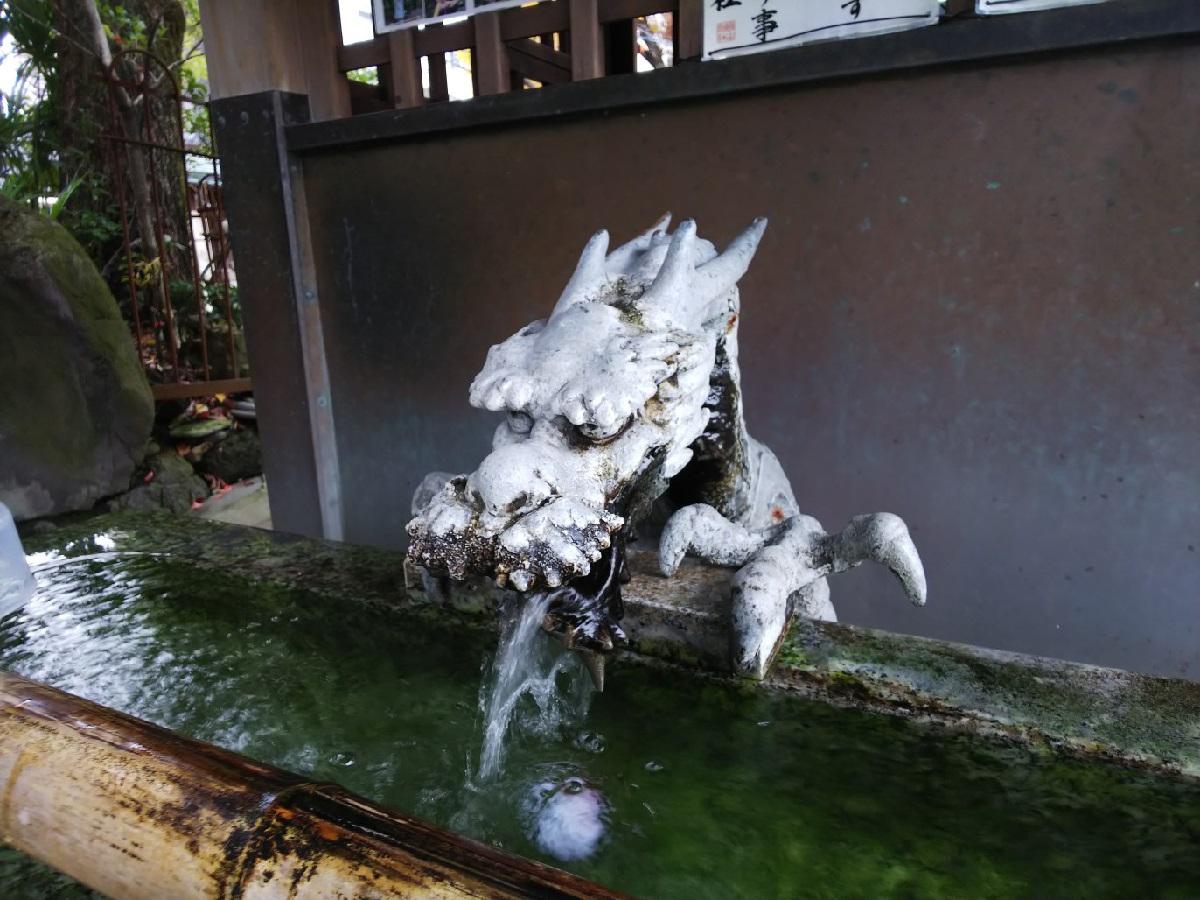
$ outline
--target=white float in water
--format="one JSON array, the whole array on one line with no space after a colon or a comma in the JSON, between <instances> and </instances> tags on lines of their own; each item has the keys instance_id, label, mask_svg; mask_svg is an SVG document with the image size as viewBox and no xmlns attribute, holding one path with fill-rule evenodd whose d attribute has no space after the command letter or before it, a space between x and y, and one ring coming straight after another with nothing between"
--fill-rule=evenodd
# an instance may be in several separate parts
<instances>
[{"instance_id":1,"label":"white float in water","mask_svg":"<svg viewBox=\"0 0 1200 900\"><path fill-rule=\"evenodd\" d=\"M588 858L595 853L606 833L610 805L602 793L585 779L578 776L572 776L558 781L545 781L534 786L524 810L528 836L541 851L561 861L574 861Z\"/></svg>"},{"instance_id":2,"label":"white float in water","mask_svg":"<svg viewBox=\"0 0 1200 900\"><path fill-rule=\"evenodd\" d=\"M27 563L24 551L17 533L14 519L6 506L0 502L0 617L6 616L24 606L36 590L36 583Z\"/></svg>"}]
</instances>

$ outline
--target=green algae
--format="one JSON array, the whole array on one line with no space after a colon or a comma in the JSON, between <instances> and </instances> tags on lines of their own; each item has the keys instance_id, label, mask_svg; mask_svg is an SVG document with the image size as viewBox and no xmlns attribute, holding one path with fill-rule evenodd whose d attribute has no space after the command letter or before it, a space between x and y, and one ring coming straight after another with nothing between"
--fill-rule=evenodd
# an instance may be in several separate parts
<instances>
[{"instance_id":1,"label":"green algae","mask_svg":"<svg viewBox=\"0 0 1200 900\"><path fill-rule=\"evenodd\" d=\"M844 625L798 620L783 641L763 687L797 692L882 713L927 719L1003 740L1050 747L1058 751L1200 776L1200 685L1061 661L1042 659ZM124 513L90 518L75 518L56 531L26 536L27 550L75 556L107 549L162 552L207 568L218 567L255 581L303 588L339 604L351 601L389 610L404 610L432 622L491 628L496 596L477 585L455 587L445 602L426 597L412 572L406 580L403 555L394 551L329 542L163 514ZM669 637L663 630L633 636L639 652L689 668L712 668L713 659L682 627ZM626 597L631 616L638 614L636 595ZM97 534L105 536L104 548L94 543Z\"/></svg>"},{"instance_id":2,"label":"green algae","mask_svg":"<svg viewBox=\"0 0 1200 900\"><path fill-rule=\"evenodd\" d=\"M1044 743L1070 753L1110 758L1200 776L1200 685L1058 660L1036 658L920 638L839 625L798 621L784 642L768 680L778 686L805 686L838 692L853 683L859 704L869 708L894 707L908 714L969 721L982 730L1027 742Z\"/></svg>"}]
</instances>

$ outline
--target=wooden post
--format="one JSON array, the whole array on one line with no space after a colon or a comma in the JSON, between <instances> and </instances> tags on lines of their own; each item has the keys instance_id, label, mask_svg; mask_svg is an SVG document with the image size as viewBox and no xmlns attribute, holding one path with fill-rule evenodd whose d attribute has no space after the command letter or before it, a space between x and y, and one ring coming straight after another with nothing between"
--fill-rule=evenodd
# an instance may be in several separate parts
<instances>
[{"instance_id":1,"label":"wooden post","mask_svg":"<svg viewBox=\"0 0 1200 900\"><path fill-rule=\"evenodd\" d=\"M337 66L340 31L334 0L199 0L212 99L276 90L307 95L313 120L326 120L350 115L349 85Z\"/></svg>"},{"instance_id":2,"label":"wooden post","mask_svg":"<svg viewBox=\"0 0 1200 900\"><path fill-rule=\"evenodd\" d=\"M702 0L678 0L673 27L675 62L698 60L703 53L703 13Z\"/></svg>"},{"instance_id":3,"label":"wooden post","mask_svg":"<svg viewBox=\"0 0 1200 900\"><path fill-rule=\"evenodd\" d=\"M598 0L569 0L569 21L572 64L572 78L577 81L604 76L604 66L603 43L598 14Z\"/></svg>"},{"instance_id":4,"label":"wooden post","mask_svg":"<svg viewBox=\"0 0 1200 900\"><path fill-rule=\"evenodd\" d=\"M302 777L184 737L60 691L0 671L0 818L5 842L109 896L124 898L230 897L261 898L384 897L618 897L615 893L562 871L475 842L376 805L331 783L312 783Z\"/></svg>"},{"instance_id":5,"label":"wooden post","mask_svg":"<svg viewBox=\"0 0 1200 900\"><path fill-rule=\"evenodd\" d=\"M295 26L299 33L299 48L305 71L310 112L314 121L345 117L351 114L350 91L347 79L338 67L338 49L341 44L340 26L336 0L295 0L296 6Z\"/></svg>"},{"instance_id":6,"label":"wooden post","mask_svg":"<svg viewBox=\"0 0 1200 900\"><path fill-rule=\"evenodd\" d=\"M422 106L425 102L419 60L415 53L414 35L411 29L389 32L388 39L390 60L391 94L393 105L398 108L406 108Z\"/></svg>"},{"instance_id":7,"label":"wooden post","mask_svg":"<svg viewBox=\"0 0 1200 900\"><path fill-rule=\"evenodd\" d=\"M429 78L429 103L449 101L446 52L435 52L426 55ZM443 25L439 23L426 29L427 35L433 33L435 29L443 29Z\"/></svg>"},{"instance_id":8,"label":"wooden post","mask_svg":"<svg viewBox=\"0 0 1200 900\"><path fill-rule=\"evenodd\" d=\"M489 12L476 15L473 19L475 41L473 49L473 65L476 75L479 95L484 95L505 93L511 89L510 72L507 50L501 38L499 12Z\"/></svg>"},{"instance_id":9,"label":"wooden post","mask_svg":"<svg viewBox=\"0 0 1200 900\"><path fill-rule=\"evenodd\" d=\"M281 16L280 11L286 4L274 3L270 0L245 0L239 3L228 0L199 0L211 97L215 99L272 90L305 94L305 75L296 44L296 32L293 18Z\"/></svg>"},{"instance_id":10,"label":"wooden post","mask_svg":"<svg viewBox=\"0 0 1200 900\"><path fill-rule=\"evenodd\" d=\"M428 56L429 84L429 102L449 101L446 61L446 53L435 53Z\"/></svg>"}]
</instances>

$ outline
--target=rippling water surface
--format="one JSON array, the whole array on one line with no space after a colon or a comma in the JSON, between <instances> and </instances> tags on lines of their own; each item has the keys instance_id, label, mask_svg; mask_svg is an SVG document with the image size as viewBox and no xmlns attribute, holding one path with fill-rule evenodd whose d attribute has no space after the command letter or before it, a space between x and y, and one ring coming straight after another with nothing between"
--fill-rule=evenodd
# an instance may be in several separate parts
<instances>
[{"instance_id":1,"label":"rippling water surface","mask_svg":"<svg viewBox=\"0 0 1200 900\"><path fill-rule=\"evenodd\" d=\"M42 592L22 611L0 622L0 666L178 731L320 779L330 779L381 802L516 852L545 860L631 893L655 897L1200 897L1200 787L953 737L892 720L629 664L612 666L605 694L594 695L583 722L566 719L556 734L513 721L503 772L489 781L476 778L482 741L481 679L488 670L495 636L437 629L354 604L261 585L160 558L114 557L64 563L41 570ZM0 872L0 896L74 897L79 891L8 854ZM563 678L587 677L566 666Z\"/></svg>"}]
</instances>

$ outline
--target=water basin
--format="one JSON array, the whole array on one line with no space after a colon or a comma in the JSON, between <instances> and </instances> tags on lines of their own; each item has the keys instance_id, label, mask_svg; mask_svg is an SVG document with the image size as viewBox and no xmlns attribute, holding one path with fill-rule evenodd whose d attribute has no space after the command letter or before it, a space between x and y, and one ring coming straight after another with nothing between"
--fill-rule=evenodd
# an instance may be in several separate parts
<instances>
[{"instance_id":1,"label":"water basin","mask_svg":"<svg viewBox=\"0 0 1200 900\"><path fill-rule=\"evenodd\" d=\"M585 715L546 734L517 727L501 775L489 781L476 776L483 733L479 689L496 645L495 634L298 589L248 580L231 571L164 555L88 554L74 562L42 556L37 597L0 624L0 667L263 761L328 781L485 842L560 866L612 887L647 897L963 897L1195 897L1200 887L1200 786L1193 780L1065 757L1045 749L1004 743L671 668L626 660L612 668L605 693L591 695ZM599 831L577 859L538 836L537 815L563 786L599 798ZM81 888L8 852L0 876L4 896L79 896Z\"/></svg>"}]
</instances>

